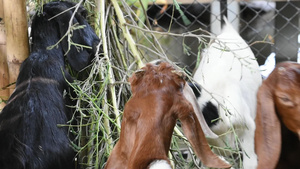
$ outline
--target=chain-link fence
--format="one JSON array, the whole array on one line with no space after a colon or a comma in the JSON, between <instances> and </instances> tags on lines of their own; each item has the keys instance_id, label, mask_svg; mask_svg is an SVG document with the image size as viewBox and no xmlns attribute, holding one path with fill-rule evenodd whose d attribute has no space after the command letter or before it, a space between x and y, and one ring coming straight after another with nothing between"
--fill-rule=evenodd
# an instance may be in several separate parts
<instances>
[{"instance_id":1,"label":"chain-link fence","mask_svg":"<svg viewBox=\"0 0 300 169\"><path fill-rule=\"evenodd\" d=\"M250 45L258 60L259 64L263 64L266 58L272 53L276 53L276 57L277 61L290 60L297 60L299 47L298 36L300 32L299 23L299 15L300 1L289 1L269 0L263 1L241 0L165 0L165 2L158 2L152 3L153 0L136 0L136 4L133 0L128 0L133 10L140 8L139 2L150 2L146 9L149 20L153 29L157 31L175 33L182 36L165 36L162 34L158 36L164 52L172 61L181 62L193 69L201 50L205 45L201 44L197 38L193 37L183 36L188 32L201 35L210 32L217 35L221 32L222 16L226 16L243 38L250 44L256 41L264 41L264 43L257 43ZM102 114L113 110L113 106L109 107L111 98L106 98L107 93L101 91L111 88L110 82L101 79L96 81L92 77L99 77L98 72L94 71L90 82L80 85L89 88L81 90L85 94L79 95L87 97L78 102L84 102L84 108L78 111L87 111L86 104L89 106L88 115L83 117L90 125L91 130L84 130L79 137L90 138L91 141L85 141L93 144L87 145L88 151L97 153L89 153L87 158L84 157L84 162L90 160L90 162L85 162L90 166L97 165L98 159L103 166L106 160L106 145L112 146L114 142L118 139L118 130L110 131L110 129L117 125L113 122L106 122L108 116ZM130 59L119 61L120 53L124 52L123 56L128 56L132 53L127 52L127 42L122 39L121 31L122 27L108 31L108 36L113 33L121 41L114 41L109 49L117 54L110 54L118 57L111 57L112 60L119 64L115 64L117 81L121 86L117 85L116 94L109 94L117 97L116 101L119 105L118 109L122 109L122 107L128 99L129 95L123 86L127 77L127 70L123 69L118 65L131 65ZM196 164L202 165L195 157L191 149L185 148L179 154L173 147L173 161L176 161L176 167L187 166L188 162L179 159L180 155ZM226 150L213 148L216 151L220 151L225 153L229 151L236 151L236 153L226 159L235 164L235 168L241 168L241 152L238 147L232 150ZM99 61L97 70L101 70L101 77L106 77L105 70L106 63L102 59L103 63ZM108 126L108 131L104 130L99 131L95 130L95 125L102 125L102 120L104 128ZM97 134L103 140L101 150L98 152L98 139ZM123 6L126 19L130 20L129 10ZM116 18L112 17L110 21L119 22ZM113 16L108 8L108 17ZM132 29L132 34L138 34L136 30ZM152 55L148 50L145 56ZM119 119L117 115L112 115L113 118ZM90 123L93 119L98 123ZM97 28L97 22L92 24ZM119 45L124 45L124 49L119 47ZM187 147L184 144L177 147ZM84 145L80 151L85 148L85 144L81 143ZM192 166L187 168L200 168ZM175 134L175 138L182 139L177 136ZM101 96L101 99L94 99ZM85 5L89 6L88 1ZM87 125L84 123L83 128ZM116 28L112 26L108 28Z\"/></svg>"},{"instance_id":2,"label":"chain-link fence","mask_svg":"<svg viewBox=\"0 0 300 169\"><path fill-rule=\"evenodd\" d=\"M254 43L251 47L257 58L260 65L264 63L265 60L273 51L276 55L276 62L287 60L297 61L299 44L298 37L300 30L299 24L300 2L296 1L264 0L266 1L240 0L177 0L180 7L181 11L175 10L177 5L170 0L167 4L153 4L148 7L147 14L150 21L157 31L169 31L175 33L184 33L201 29L208 31L214 34L219 34L221 30L222 20L222 15L226 16L243 38L250 44L256 41L264 41L268 43ZM161 38L162 43L167 54L173 61L182 62L192 68L194 67L198 53L199 43L196 38L171 37ZM185 50L185 44L190 49L189 51ZM193 32L202 34L203 31Z\"/></svg>"}]
</instances>

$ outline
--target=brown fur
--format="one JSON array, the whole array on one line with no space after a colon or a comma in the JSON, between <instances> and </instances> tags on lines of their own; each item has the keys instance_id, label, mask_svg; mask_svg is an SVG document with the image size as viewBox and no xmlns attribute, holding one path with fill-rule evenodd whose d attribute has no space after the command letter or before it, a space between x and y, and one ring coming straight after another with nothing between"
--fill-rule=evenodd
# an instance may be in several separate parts
<instances>
[{"instance_id":1,"label":"brown fur","mask_svg":"<svg viewBox=\"0 0 300 169\"><path fill-rule=\"evenodd\" d=\"M258 100L257 108L255 141L256 143L256 151L258 158L258 165L257 169L267 169L280 168L285 169L300 168L299 155L300 157L300 144L299 140L300 136L300 64L292 62L279 63L270 75L263 83L258 92L257 98Z\"/></svg>"},{"instance_id":2,"label":"brown fur","mask_svg":"<svg viewBox=\"0 0 300 169\"><path fill-rule=\"evenodd\" d=\"M181 121L184 132L194 148L196 153L206 166L221 168L231 167L230 165L219 159L216 155L212 153L209 147L191 104L184 96L183 91L187 85L182 76L180 76L170 64L162 62L158 65L148 64L139 71L132 75L129 80L131 84L132 94L132 98L126 103L125 107L121 129L120 139L114 148L109 158L105 168L110 169L144 169L148 167L150 163L156 160L165 160L169 162L167 155L169 150L173 130L177 119Z\"/></svg>"}]
</instances>

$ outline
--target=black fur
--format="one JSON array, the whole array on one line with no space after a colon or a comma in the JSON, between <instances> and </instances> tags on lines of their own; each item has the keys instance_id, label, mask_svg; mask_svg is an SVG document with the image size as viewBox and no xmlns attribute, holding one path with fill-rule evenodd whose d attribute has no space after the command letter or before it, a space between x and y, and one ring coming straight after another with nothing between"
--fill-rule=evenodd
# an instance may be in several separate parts
<instances>
[{"instance_id":1,"label":"black fur","mask_svg":"<svg viewBox=\"0 0 300 169\"><path fill-rule=\"evenodd\" d=\"M69 22L73 14L74 9L67 11L62 14L54 18L52 17L74 6L75 4L69 2L61 1L57 1L59 2L54 2L44 5L42 13L35 16L32 25L32 50L35 51L41 49L45 49L50 46L53 45L64 36L67 31L69 26ZM73 20L73 24L85 25L84 29L80 29L73 32L72 38L72 42L82 45L92 47L92 49L76 47L72 45L69 51L68 45L68 41L67 36L62 40L59 51L64 53L67 57L68 62L72 68L78 71L82 69L87 66L90 62L94 55L96 51L96 47L99 43L99 39L87 22L85 18L88 13L81 7L77 12ZM53 52L56 50L52 50ZM53 18L50 20L48 19Z\"/></svg>"},{"instance_id":2,"label":"black fur","mask_svg":"<svg viewBox=\"0 0 300 169\"><path fill-rule=\"evenodd\" d=\"M212 126L217 124L219 116L217 107L209 101L210 102L208 102L203 106L202 111L204 117L209 127L213 127Z\"/></svg>"},{"instance_id":3,"label":"black fur","mask_svg":"<svg viewBox=\"0 0 300 169\"><path fill-rule=\"evenodd\" d=\"M84 45L93 47L93 49L87 49L85 48L78 50L74 47L67 53L67 43L66 38L56 47L49 51L45 48L58 42L65 33L67 29L69 21L73 13L74 9L63 14L51 20L48 19L76 4L68 2L52 2L44 5L42 14L35 16L32 25L32 52L28 58L22 63L16 85L16 89L0 114L0 169L73 169L75 153L70 145L68 134L68 127L58 127L57 124L66 124L72 114L65 106L66 102L63 96L64 89L69 91L69 87L65 79L72 81L72 78L65 69L65 54L72 68L79 70L88 65L95 54L95 47L100 41L92 29L87 23L85 19L85 12L83 8L79 9L75 16L74 22L78 22L81 25L85 25L84 29L75 30L72 37L72 41Z\"/></svg>"},{"instance_id":4,"label":"black fur","mask_svg":"<svg viewBox=\"0 0 300 169\"><path fill-rule=\"evenodd\" d=\"M212 103L210 101L201 107L203 115L209 127L213 127L212 126L217 124L219 116L217 107ZM199 85L191 83L188 83L189 85L192 89L197 99L200 97L201 97L201 87Z\"/></svg>"},{"instance_id":5,"label":"black fur","mask_svg":"<svg viewBox=\"0 0 300 169\"><path fill-rule=\"evenodd\" d=\"M188 84L192 89L197 99L198 98L201 96L201 87L198 85L194 83L188 82Z\"/></svg>"}]
</instances>

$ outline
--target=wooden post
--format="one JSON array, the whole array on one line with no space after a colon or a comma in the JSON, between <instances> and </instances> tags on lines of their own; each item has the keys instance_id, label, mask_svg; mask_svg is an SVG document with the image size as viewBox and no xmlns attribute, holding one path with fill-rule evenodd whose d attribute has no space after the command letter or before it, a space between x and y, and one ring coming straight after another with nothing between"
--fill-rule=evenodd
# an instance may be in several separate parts
<instances>
[{"instance_id":1,"label":"wooden post","mask_svg":"<svg viewBox=\"0 0 300 169\"><path fill-rule=\"evenodd\" d=\"M6 48L7 62L9 73L9 83L13 83L16 81L19 71L20 66L24 59L28 57L29 53L28 30L27 23L26 0L3 0L4 15L4 19L6 32ZM14 87L10 89L10 94L14 91Z\"/></svg>"},{"instance_id":2,"label":"wooden post","mask_svg":"<svg viewBox=\"0 0 300 169\"><path fill-rule=\"evenodd\" d=\"M3 0L0 0L0 111L2 110L5 105L3 101L3 100L7 100L9 96L9 91L6 89L2 89L9 84L8 77L8 70L6 56L6 36L4 22L4 15Z\"/></svg>"}]
</instances>

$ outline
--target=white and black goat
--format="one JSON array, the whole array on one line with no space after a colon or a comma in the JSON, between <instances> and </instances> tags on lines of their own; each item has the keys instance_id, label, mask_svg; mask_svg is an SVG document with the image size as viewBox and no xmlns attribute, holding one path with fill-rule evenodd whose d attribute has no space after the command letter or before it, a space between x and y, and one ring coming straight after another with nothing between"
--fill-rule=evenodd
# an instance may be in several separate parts
<instances>
[{"instance_id":1,"label":"white and black goat","mask_svg":"<svg viewBox=\"0 0 300 169\"><path fill-rule=\"evenodd\" d=\"M252 169L256 168L257 162L257 157L254 150L254 142L256 106L256 93L262 81L258 64L254 55L250 48L246 43L234 29L229 22L225 19L226 24L223 29L222 33L216 37L204 52L199 67L195 73L193 79L201 86L197 88L193 85L191 85L196 95L203 114L212 131L219 135L219 138L215 139L208 139L209 143L214 146L227 147L231 147L236 150L237 144L243 152L243 168L248 169ZM226 156L231 155L230 151L223 152L219 152L221 155ZM236 135L238 136L238 140L236 139Z\"/></svg>"},{"instance_id":2,"label":"white and black goat","mask_svg":"<svg viewBox=\"0 0 300 169\"><path fill-rule=\"evenodd\" d=\"M75 153L70 145L68 133L68 127L58 127L59 124L66 124L72 114L70 110L65 107L66 101L63 96L64 90L68 90L69 86L65 79L72 81L71 77L65 69L65 56L73 69L80 70L89 64L96 51L95 47L99 43L99 39L85 19L86 11L80 6L74 14L76 4L68 2L52 2L44 5L42 13L35 15L32 25L32 51L29 57L22 63L14 92L11 96L0 114L0 169L73 169ZM91 49L83 48L79 49L74 46L68 47L68 40L65 36L57 46L50 50L46 48L60 41L68 29L72 16L74 16L73 20L73 24L84 25L82 29L73 30L71 38L72 42L91 47Z\"/></svg>"}]
</instances>

